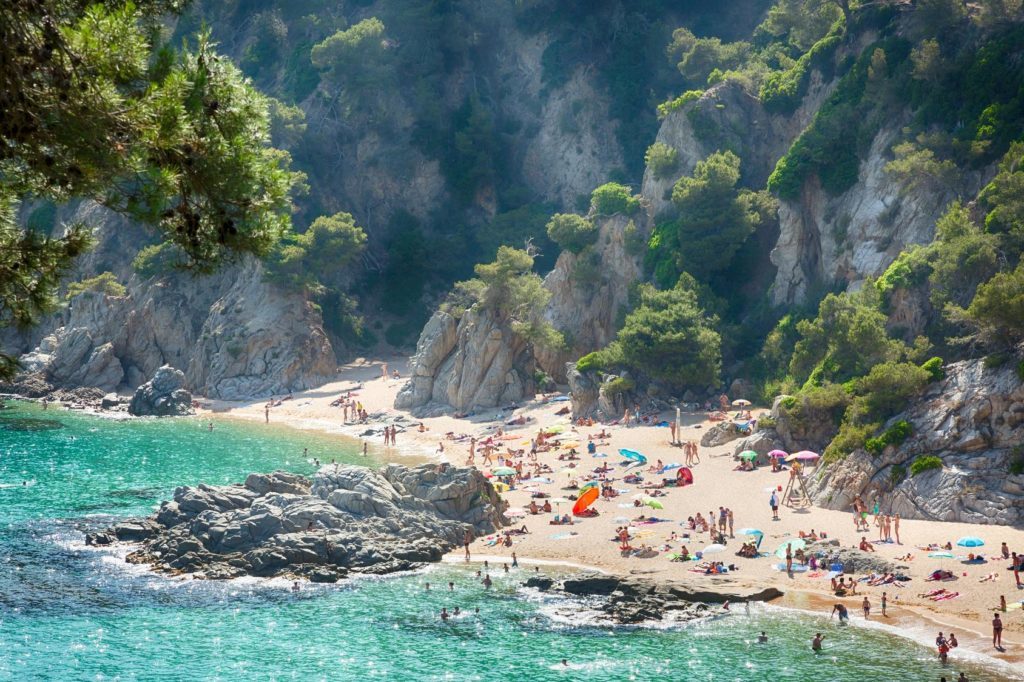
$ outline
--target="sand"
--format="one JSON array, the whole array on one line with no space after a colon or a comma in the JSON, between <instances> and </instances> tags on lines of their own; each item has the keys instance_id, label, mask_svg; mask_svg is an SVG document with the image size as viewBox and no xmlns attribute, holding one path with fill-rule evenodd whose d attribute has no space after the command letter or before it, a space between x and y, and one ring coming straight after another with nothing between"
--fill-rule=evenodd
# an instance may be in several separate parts
<instances>
[{"instance_id":1,"label":"sand","mask_svg":"<svg viewBox=\"0 0 1024 682\"><path fill-rule=\"evenodd\" d=\"M487 538L478 538L470 552L495 564L515 552L522 562L528 557L542 561L591 566L607 572L677 580L710 587L749 588L776 586L787 594L780 604L823 612L842 600L855 620L862 619L861 601L866 593L872 604L871 619L922 632L954 629L962 647L1010 661L1024 660L1024 611L1020 606L1024 591L1015 587L1008 561L998 558L1001 541L1014 551L1024 552L1024 530L1017 528L903 519L900 523L900 544L874 544L878 556L907 567L902 571L913 578L902 587L858 585L857 596L834 598L827 572L818 577L775 571L776 558L745 559L734 555L744 538L730 539L725 551L707 557L740 567L728 576L706 576L692 572L697 562L674 563L667 558L681 546L679 541L668 542L669 534L689 532L680 522L725 506L733 511L736 530L750 526L765 532L762 551L769 552L813 528L853 548L865 534L870 542L878 537L874 525L870 533L855 532L851 511L781 507L779 520L773 521L768 500L772 489L786 485L790 474L765 467L752 472L736 471L732 453L735 443L700 450L700 463L692 467L694 485L666 489L662 510L631 506L641 487L623 483L621 447L643 452L649 465L630 467L652 483L663 477L646 470L659 459L665 463L684 462L683 450L670 444L670 429L656 426L605 426L610 435L597 449L608 458L595 458L586 453L587 437L601 431L602 426L573 428L567 417L554 414L569 403L535 400L511 412L494 409L462 420L448 415L420 420L391 407L404 379L381 378L381 361L360 359L341 368L337 380L313 390L302 392L270 409L269 422L357 438L368 429L392 422L409 427L397 436L397 447L384 447L382 436L365 438L373 454L385 460L404 461L431 459L465 465L470 441L455 442L446 438L447 433L485 438L513 414L531 419L527 426L503 428L522 437L502 442L529 451L528 441L543 427L563 426L562 441L577 441L580 458L574 471L556 458L568 447L540 453L537 460L553 468L552 483L532 486L528 481L503 494L512 507L527 508L533 489L561 498L577 492L561 489L574 478L607 462L620 496L593 504L601 516L577 520L572 526L549 526L552 513L513 519L516 526L526 525L530 534L517 536L511 548L490 545ZM644 544L662 551L652 558L623 557L614 530L643 514L671 520L660 524L632 526L634 548ZM209 414L264 421L266 400L245 403L208 401ZM342 424L342 410L329 404L344 391L358 387L356 397L373 417L370 424ZM1011 608L1003 615L1005 652L996 652L991 645L991 618L1002 594ZM682 439L697 441L710 424L702 414L683 414ZM921 545L954 543L953 559L931 559ZM960 593L956 599L934 602L917 595L938 588ZM692 554L710 544L709 534L697 532L684 542ZM952 571L958 579L940 584L923 580L938 567ZM979 536L987 542L984 548L966 549L954 546L958 537ZM959 560L970 551L987 555L989 563L966 565ZM405 358L388 358L388 370L406 374ZM881 592L888 593L888 617L881 617ZM571 512L572 502L555 505L563 514ZM488 472L482 461L479 445L475 465ZM990 573L999 576L993 581L979 582ZM422 422L428 430L421 432L413 425ZM895 561L910 552L912 561ZM448 558L459 561L461 550Z\"/></svg>"}]
</instances>

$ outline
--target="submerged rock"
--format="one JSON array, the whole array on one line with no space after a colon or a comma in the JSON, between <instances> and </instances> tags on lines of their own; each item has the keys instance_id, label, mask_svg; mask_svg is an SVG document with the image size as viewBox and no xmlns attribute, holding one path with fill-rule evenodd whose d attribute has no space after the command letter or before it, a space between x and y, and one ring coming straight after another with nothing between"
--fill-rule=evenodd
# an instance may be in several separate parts
<instances>
[{"instance_id":1,"label":"submerged rock","mask_svg":"<svg viewBox=\"0 0 1024 682\"><path fill-rule=\"evenodd\" d=\"M91 535L91 542L108 544L115 539L142 542L142 547L128 556L128 562L149 564L157 570L178 573L197 573L208 579L224 579L244 575L265 576L302 575L316 582L335 582L351 571L379 574L412 569L424 562L438 561L446 553L461 544L467 529L477 536L500 528L503 503L489 482L476 469L429 465L412 468L391 464L378 471L358 466L328 465L311 479L283 472L249 475L244 485L180 487L151 519L125 521L107 532Z\"/></svg>"},{"instance_id":2,"label":"submerged rock","mask_svg":"<svg viewBox=\"0 0 1024 682\"><path fill-rule=\"evenodd\" d=\"M185 387L185 374L167 364L158 369L151 380L143 384L134 392L128 411L134 416L180 416L192 413L192 395Z\"/></svg>"}]
</instances>

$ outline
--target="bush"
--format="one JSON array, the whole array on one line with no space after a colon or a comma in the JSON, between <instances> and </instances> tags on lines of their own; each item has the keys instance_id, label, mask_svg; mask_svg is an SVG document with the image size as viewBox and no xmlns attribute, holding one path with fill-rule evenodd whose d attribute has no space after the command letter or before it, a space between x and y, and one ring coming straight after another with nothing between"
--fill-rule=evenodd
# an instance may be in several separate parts
<instances>
[{"instance_id":1,"label":"bush","mask_svg":"<svg viewBox=\"0 0 1024 682\"><path fill-rule=\"evenodd\" d=\"M577 254L586 247L595 243L598 237L598 232L593 223L585 218L576 214L560 214L553 215L546 227L548 237L562 249Z\"/></svg>"},{"instance_id":2,"label":"bush","mask_svg":"<svg viewBox=\"0 0 1024 682\"><path fill-rule=\"evenodd\" d=\"M614 182L609 182L595 189L591 196L591 209L596 216L609 216L618 213L630 214L636 211L640 205L639 197L632 195L630 189L624 185Z\"/></svg>"},{"instance_id":3,"label":"bush","mask_svg":"<svg viewBox=\"0 0 1024 682\"><path fill-rule=\"evenodd\" d=\"M919 394L930 380L930 375L926 370L910 363L883 363L872 368L868 375L854 381L854 388L869 416L878 419L883 419L904 409L910 399Z\"/></svg>"},{"instance_id":4,"label":"bush","mask_svg":"<svg viewBox=\"0 0 1024 682\"><path fill-rule=\"evenodd\" d=\"M176 268L184 266L185 258L184 254L180 248L172 243L162 242L163 243L148 246L139 251L132 263L132 268L141 278L146 279L165 274Z\"/></svg>"},{"instance_id":5,"label":"bush","mask_svg":"<svg viewBox=\"0 0 1024 682\"><path fill-rule=\"evenodd\" d=\"M776 420L768 415L764 417L760 417L757 422L758 429L772 429L776 428L777 424Z\"/></svg>"},{"instance_id":6,"label":"bush","mask_svg":"<svg viewBox=\"0 0 1024 682\"><path fill-rule=\"evenodd\" d=\"M824 451L823 457L826 462L834 462L843 459L852 452L865 446L870 434L877 430L878 424L855 425L847 422L842 425L838 433Z\"/></svg>"},{"instance_id":7,"label":"bush","mask_svg":"<svg viewBox=\"0 0 1024 682\"><path fill-rule=\"evenodd\" d=\"M886 446L891 445L897 447L903 443L913 432L912 425L908 422L904 420L900 420L888 428L884 433L877 437L867 439L864 446L866 450L876 456L881 454L884 450Z\"/></svg>"},{"instance_id":8,"label":"bush","mask_svg":"<svg viewBox=\"0 0 1024 682\"><path fill-rule=\"evenodd\" d=\"M903 465L896 464L892 466L890 473L890 482L893 487L899 485L902 481L906 479L907 471Z\"/></svg>"},{"instance_id":9,"label":"bush","mask_svg":"<svg viewBox=\"0 0 1024 682\"><path fill-rule=\"evenodd\" d=\"M945 372L943 368L943 360L939 357L932 357L920 366L928 373L931 382L939 381L945 378Z\"/></svg>"},{"instance_id":10,"label":"bush","mask_svg":"<svg viewBox=\"0 0 1024 682\"><path fill-rule=\"evenodd\" d=\"M657 109L658 117L662 119L666 117L671 113L678 110L691 101L696 101L704 94L704 90L689 90L676 98L658 105Z\"/></svg>"},{"instance_id":11,"label":"bush","mask_svg":"<svg viewBox=\"0 0 1024 682\"><path fill-rule=\"evenodd\" d=\"M666 144L659 142L654 142L647 150L645 154L645 164L651 171L654 177L658 179L662 179L670 175L678 166L678 151L674 148Z\"/></svg>"},{"instance_id":12,"label":"bush","mask_svg":"<svg viewBox=\"0 0 1024 682\"><path fill-rule=\"evenodd\" d=\"M936 456L923 456L915 459L911 465L910 471L912 476L916 476L926 471L934 469L941 469L943 466L942 460Z\"/></svg>"},{"instance_id":13,"label":"bush","mask_svg":"<svg viewBox=\"0 0 1024 682\"><path fill-rule=\"evenodd\" d=\"M635 381L627 377L617 377L603 384L605 394L611 397L634 390L636 386Z\"/></svg>"},{"instance_id":14,"label":"bush","mask_svg":"<svg viewBox=\"0 0 1024 682\"><path fill-rule=\"evenodd\" d=\"M107 296L125 296L127 291L125 286L118 282L114 274L108 271L99 274L94 277L77 282L73 282L68 285L66 297L68 301L86 292L94 292L103 294Z\"/></svg>"},{"instance_id":15,"label":"bush","mask_svg":"<svg viewBox=\"0 0 1024 682\"><path fill-rule=\"evenodd\" d=\"M841 35L830 35L819 41L790 68L784 71L771 73L765 80L760 89L759 96L768 111L779 113L793 113L806 93L812 68L827 70L831 64L836 50L842 41Z\"/></svg>"},{"instance_id":16,"label":"bush","mask_svg":"<svg viewBox=\"0 0 1024 682\"><path fill-rule=\"evenodd\" d=\"M581 357L576 363L575 368L578 372L583 373L598 371L602 371L606 369L602 361L603 357L599 351L595 351Z\"/></svg>"}]
</instances>

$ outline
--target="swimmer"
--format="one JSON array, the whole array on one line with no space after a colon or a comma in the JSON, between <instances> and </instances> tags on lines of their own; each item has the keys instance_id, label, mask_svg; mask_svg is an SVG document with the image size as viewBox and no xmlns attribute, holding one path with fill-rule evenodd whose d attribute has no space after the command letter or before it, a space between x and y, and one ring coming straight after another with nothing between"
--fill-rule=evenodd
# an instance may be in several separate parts
<instances>
[{"instance_id":1,"label":"swimmer","mask_svg":"<svg viewBox=\"0 0 1024 682\"><path fill-rule=\"evenodd\" d=\"M453 615L457 617L457 616L461 615L461 610L459 606L456 606L453 611Z\"/></svg>"},{"instance_id":2,"label":"swimmer","mask_svg":"<svg viewBox=\"0 0 1024 682\"><path fill-rule=\"evenodd\" d=\"M299 582L295 582L294 581L291 589L293 593L296 593L300 591L300 586Z\"/></svg>"},{"instance_id":3,"label":"swimmer","mask_svg":"<svg viewBox=\"0 0 1024 682\"><path fill-rule=\"evenodd\" d=\"M762 631L759 637L758 638L758 643L764 644L768 643L768 636L767 636L765 631Z\"/></svg>"},{"instance_id":4,"label":"swimmer","mask_svg":"<svg viewBox=\"0 0 1024 682\"><path fill-rule=\"evenodd\" d=\"M482 582L486 589L490 589L493 583L488 573L484 578Z\"/></svg>"},{"instance_id":5,"label":"swimmer","mask_svg":"<svg viewBox=\"0 0 1024 682\"><path fill-rule=\"evenodd\" d=\"M450 615L447 610L446 607L442 607L442 609L440 615L441 619L446 622L450 619Z\"/></svg>"},{"instance_id":6,"label":"swimmer","mask_svg":"<svg viewBox=\"0 0 1024 682\"><path fill-rule=\"evenodd\" d=\"M812 650L819 653L822 649L822 643L824 636L820 633L816 633L816 634L812 641Z\"/></svg>"},{"instance_id":7,"label":"swimmer","mask_svg":"<svg viewBox=\"0 0 1024 682\"><path fill-rule=\"evenodd\" d=\"M450 591L454 591L454 583L450 581L448 584L449 588Z\"/></svg>"}]
</instances>

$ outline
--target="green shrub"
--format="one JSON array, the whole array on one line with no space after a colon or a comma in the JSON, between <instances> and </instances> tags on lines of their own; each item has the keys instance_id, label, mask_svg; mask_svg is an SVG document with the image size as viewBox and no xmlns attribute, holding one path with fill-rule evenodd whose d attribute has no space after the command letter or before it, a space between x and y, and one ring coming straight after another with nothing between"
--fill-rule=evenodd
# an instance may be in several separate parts
<instances>
[{"instance_id":1,"label":"green shrub","mask_svg":"<svg viewBox=\"0 0 1024 682\"><path fill-rule=\"evenodd\" d=\"M562 249L577 254L588 246L594 244L598 237L598 231L592 222L577 214L563 214L559 213L552 216L546 227L548 237Z\"/></svg>"},{"instance_id":2,"label":"green shrub","mask_svg":"<svg viewBox=\"0 0 1024 682\"><path fill-rule=\"evenodd\" d=\"M932 357L920 366L928 373L931 382L939 381L945 378L945 371L943 367L943 361L941 357Z\"/></svg>"},{"instance_id":3,"label":"green shrub","mask_svg":"<svg viewBox=\"0 0 1024 682\"><path fill-rule=\"evenodd\" d=\"M776 428L777 424L776 420L769 416L765 416L759 418L757 422L758 429L772 429Z\"/></svg>"},{"instance_id":4,"label":"green shrub","mask_svg":"<svg viewBox=\"0 0 1024 682\"><path fill-rule=\"evenodd\" d=\"M759 96L768 111L780 113L791 113L796 110L806 92L813 67L829 71L836 50L842 41L842 36L830 34L819 41L790 68L786 70L769 74L761 86Z\"/></svg>"},{"instance_id":5,"label":"green shrub","mask_svg":"<svg viewBox=\"0 0 1024 682\"><path fill-rule=\"evenodd\" d=\"M910 363L889 363L876 364L867 375L854 381L855 390L868 416L881 420L905 408L908 402L922 391L930 379L929 372Z\"/></svg>"},{"instance_id":6,"label":"green shrub","mask_svg":"<svg viewBox=\"0 0 1024 682\"><path fill-rule=\"evenodd\" d=\"M926 471L934 469L941 469L943 466L942 460L936 456L922 456L915 459L911 465L910 470L912 476L916 476Z\"/></svg>"},{"instance_id":7,"label":"green shrub","mask_svg":"<svg viewBox=\"0 0 1024 682\"><path fill-rule=\"evenodd\" d=\"M893 487L899 485L902 481L906 479L907 471L903 465L897 464L892 466L890 473L890 482Z\"/></svg>"},{"instance_id":8,"label":"green shrub","mask_svg":"<svg viewBox=\"0 0 1024 682\"><path fill-rule=\"evenodd\" d=\"M897 447L903 443L913 432L912 425L908 422L904 420L900 420L888 428L884 433L877 437L867 439L864 445L865 449L876 456L881 454L887 445L891 445Z\"/></svg>"},{"instance_id":9,"label":"green shrub","mask_svg":"<svg viewBox=\"0 0 1024 682\"><path fill-rule=\"evenodd\" d=\"M624 213L629 214L635 212L640 206L639 196L633 196L629 188L624 185L614 182L610 182L596 188L591 195L591 209L596 216L609 216L618 213Z\"/></svg>"},{"instance_id":10,"label":"green shrub","mask_svg":"<svg viewBox=\"0 0 1024 682\"><path fill-rule=\"evenodd\" d=\"M678 110L691 101L696 101L704 94L704 90L689 90L676 98L658 105L657 110L659 119L663 119L671 113Z\"/></svg>"},{"instance_id":11,"label":"green shrub","mask_svg":"<svg viewBox=\"0 0 1024 682\"><path fill-rule=\"evenodd\" d=\"M578 372L585 373L595 371L602 371L606 369L602 361L603 357L599 351L595 351L581 357L576 363L575 367Z\"/></svg>"},{"instance_id":12,"label":"green shrub","mask_svg":"<svg viewBox=\"0 0 1024 682\"><path fill-rule=\"evenodd\" d=\"M165 274L176 268L184 266L185 256L179 246L169 242L163 242L155 245L148 246L140 250L132 262L132 268L141 278L146 279Z\"/></svg>"},{"instance_id":13,"label":"green shrub","mask_svg":"<svg viewBox=\"0 0 1024 682\"><path fill-rule=\"evenodd\" d=\"M670 175L678 166L678 151L674 148L666 144L660 142L656 142L649 146L645 154L645 164L651 171L655 178L662 179Z\"/></svg>"},{"instance_id":14,"label":"green shrub","mask_svg":"<svg viewBox=\"0 0 1024 682\"><path fill-rule=\"evenodd\" d=\"M794 409L798 404L798 398L795 396L786 396L780 403L781 408L786 411L790 411Z\"/></svg>"},{"instance_id":15,"label":"green shrub","mask_svg":"<svg viewBox=\"0 0 1024 682\"><path fill-rule=\"evenodd\" d=\"M646 251L647 243L643 235L632 220L627 225L624 231L624 243L627 254L634 256L640 256Z\"/></svg>"},{"instance_id":16,"label":"green shrub","mask_svg":"<svg viewBox=\"0 0 1024 682\"><path fill-rule=\"evenodd\" d=\"M118 282L114 274L108 271L99 274L94 277L77 282L73 282L68 285L66 297L68 301L86 292L94 292L103 294L107 296L125 296L127 291L125 286Z\"/></svg>"},{"instance_id":17,"label":"green shrub","mask_svg":"<svg viewBox=\"0 0 1024 682\"><path fill-rule=\"evenodd\" d=\"M983 361L984 367L988 369L996 369L1003 366L1011 360L1009 354L1001 352L993 353L986 356Z\"/></svg>"},{"instance_id":18,"label":"green shrub","mask_svg":"<svg viewBox=\"0 0 1024 682\"><path fill-rule=\"evenodd\" d=\"M829 444L823 454L823 459L827 462L834 462L843 459L855 450L865 447L870 435L878 428L878 424L870 424L858 425L844 422L838 433Z\"/></svg>"},{"instance_id":19,"label":"green shrub","mask_svg":"<svg viewBox=\"0 0 1024 682\"><path fill-rule=\"evenodd\" d=\"M603 384L605 394L611 397L634 390L636 386L635 381L627 377L617 377Z\"/></svg>"}]
</instances>

